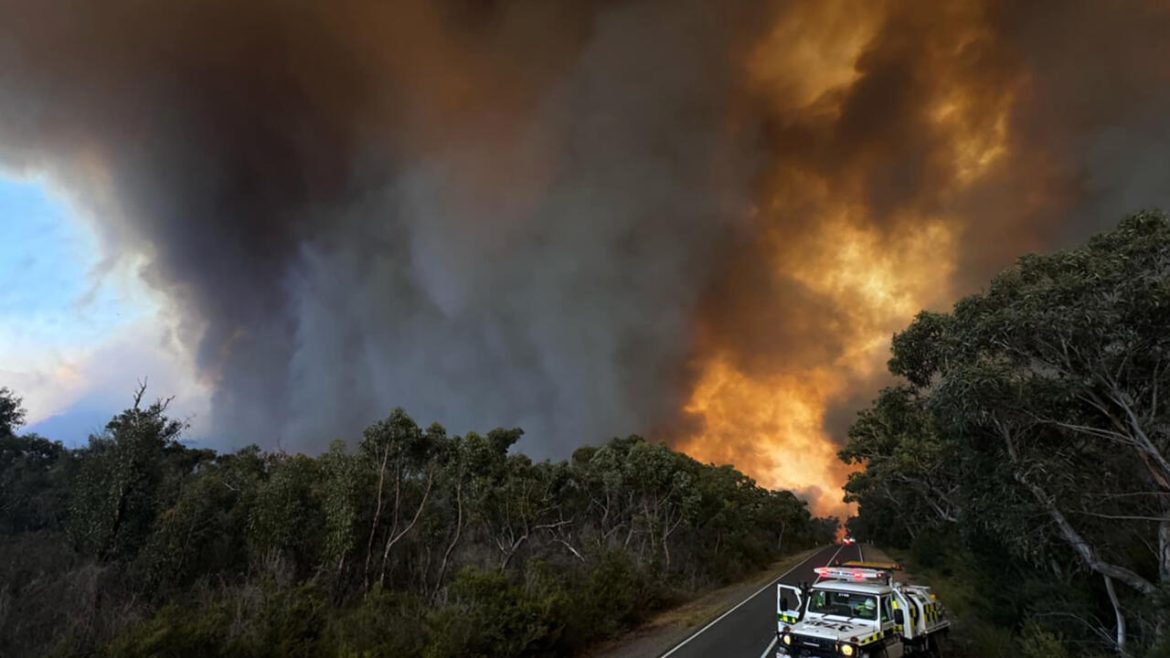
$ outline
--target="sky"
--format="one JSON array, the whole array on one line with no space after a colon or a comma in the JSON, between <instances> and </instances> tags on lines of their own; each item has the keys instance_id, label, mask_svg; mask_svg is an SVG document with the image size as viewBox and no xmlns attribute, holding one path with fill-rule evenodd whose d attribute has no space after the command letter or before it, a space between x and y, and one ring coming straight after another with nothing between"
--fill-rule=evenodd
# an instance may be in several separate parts
<instances>
[{"instance_id":1,"label":"sky","mask_svg":"<svg viewBox=\"0 0 1170 658\"><path fill-rule=\"evenodd\" d=\"M188 419L196 432L206 410L206 393L189 373L181 347L170 337L161 302L141 281L134 263L119 263L107 258L89 220L83 219L60 192L43 179L8 175L0 175L0 386L7 386L23 398L27 414L25 430L73 445L83 444L91 433L98 433L113 414L126 406L140 379L159 395L175 396L172 407L177 417Z\"/></svg>"}]
</instances>

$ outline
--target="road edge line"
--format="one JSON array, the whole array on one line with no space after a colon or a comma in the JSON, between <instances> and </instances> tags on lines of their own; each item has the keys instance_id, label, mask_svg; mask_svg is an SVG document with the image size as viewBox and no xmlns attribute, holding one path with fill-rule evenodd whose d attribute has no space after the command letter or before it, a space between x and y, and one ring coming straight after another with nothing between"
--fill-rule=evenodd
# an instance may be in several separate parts
<instances>
[{"instance_id":1,"label":"road edge line","mask_svg":"<svg viewBox=\"0 0 1170 658\"><path fill-rule=\"evenodd\" d=\"M714 625L746 603L774 585L781 579L807 562L815 557L820 552L820 548L811 555L795 565L731 608L672 648L667 652L660 655L659 658L667 658Z\"/></svg>"},{"instance_id":2,"label":"road edge line","mask_svg":"<svg viewBox=\"0 0 1170 658\"><path fill-rule=\"evenodd\" d=\"M771 641L760 656L760 658L765 658L773 650L777 643L780 635L774 635Z\"/></svg>"}]
</instances>

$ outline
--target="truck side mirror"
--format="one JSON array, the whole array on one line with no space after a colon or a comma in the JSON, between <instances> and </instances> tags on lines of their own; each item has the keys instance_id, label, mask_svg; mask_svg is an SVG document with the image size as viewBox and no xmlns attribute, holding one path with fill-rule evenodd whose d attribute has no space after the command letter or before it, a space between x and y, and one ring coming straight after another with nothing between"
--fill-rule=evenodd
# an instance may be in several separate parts
<instances>
[{"instance_id":1,"label":"truck side mirror","mask_svg":"<svg viewBox=\"0 0 1170 658\"><path fill-rule=\"evenodd\" d=\"M904 615L902 609L895 609L893 613L895 623L899 625L904 625Z\"/></svg>"},{"instance_id":2,"label":"truck side mirror","mask_svg":"<svg viewBox=\"0 0 1170 658\"><path fill-rule=\"evenodd\" d=\"M790 601L786 595L782 595L780 599L780 606L781 610L789 610L793 609Z\"/></svg>"}]
</instances>

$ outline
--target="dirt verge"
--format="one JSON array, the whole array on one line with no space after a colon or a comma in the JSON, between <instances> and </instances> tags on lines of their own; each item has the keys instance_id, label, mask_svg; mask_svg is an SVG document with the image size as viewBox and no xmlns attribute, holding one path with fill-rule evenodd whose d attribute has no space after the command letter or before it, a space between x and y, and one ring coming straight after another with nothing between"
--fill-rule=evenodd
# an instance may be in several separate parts
<instances>
[{"instance_id":1,"label":"dirt verge","mask_svg":"<svg viewBox=\"0 0 1170 658\"><path fill-rule=\"evenodd\" d=\"M696 630L736 605L782 574L806 559L821 548L817 548L792 555L737 583L708 592L689 602L664 611L637 628L619 637L601 644L583 655L587 658L655 658L685 639Z\"/></svg>"}]
</instances>

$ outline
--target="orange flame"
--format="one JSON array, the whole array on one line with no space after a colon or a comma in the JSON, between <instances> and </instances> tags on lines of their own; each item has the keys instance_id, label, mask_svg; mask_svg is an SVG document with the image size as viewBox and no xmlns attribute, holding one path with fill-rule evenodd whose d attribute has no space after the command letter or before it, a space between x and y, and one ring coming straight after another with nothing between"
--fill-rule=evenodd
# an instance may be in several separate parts
<instances>
[{"instance_id":1,"label":"orange flame","mask_svg":"<svg viewBox=\"0 0 1170 658\"><path fill-rule=\"evenodd\" d=\"M725 355L716 353L702 363L702 372L684 411L699 420L699 431L683 441L679 447L699 460L735 464L766 486L793 489L808 496L816 513L848 516L852 509L841 502L838 491L849 471L836 457L836 441L824 429L825 414L831 403L858 385L881 375L890 335L926 303L936 300L951 272L954 236L944 222L935 222L893 244L884 244L872 234L843 224L828 223L800 250L792 250L776 263L781 275L792 277L847 312L848 328L826 327L826 332L846 331L844 348L833 361L754 376L736 369Z\"/></svg>"},{"instance_id":2,"label":"orange flame","mask_svg":"<svg viewBox=\"0 0 1170 658\"><path fill-rule=\"evenodd\" d=\"M948 38L918 46L929 57L882 50L881 31L901 32L891 21L906 19L880 3L818 2L792 8L760 46L746 68L777 121L807 139L790 140L815 154L782 153L765 184L761 241L771 276L787 285L761 289L784 291L795 287L829 312L819 314L799 305L789 310L786 323L799 323L810 355L764 366L724 331L717 339L703 341L697 361L699 375L683 411L695 428L676 445L699 460L734 464L766 486L791 489L807 496L815 513L848 516L853 510L842 502L839 489L850 470L835 457L842 436L829 436L825 414L847 399L874 395L884 378L889 339L920 310L949 301L963 219L953 200L983 180L1008 153L1013 87L999 79L977 86L968 80L964 50L988 36L977 12L960 6L937 10L950 29ZM914 115L888 118L868 144L843 141L842 108L876 61L899 57L916 66ZM874 209L869 194L885 172L912 167L924 156L929 168L929 189L912 189L889 210ZM917 152L894 141L907 126L921 139ZM781 293L757 302L784 310L794 303Z\"/></svg>"}]
</instances>

